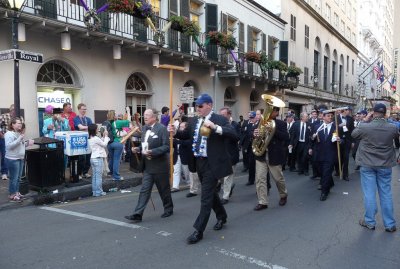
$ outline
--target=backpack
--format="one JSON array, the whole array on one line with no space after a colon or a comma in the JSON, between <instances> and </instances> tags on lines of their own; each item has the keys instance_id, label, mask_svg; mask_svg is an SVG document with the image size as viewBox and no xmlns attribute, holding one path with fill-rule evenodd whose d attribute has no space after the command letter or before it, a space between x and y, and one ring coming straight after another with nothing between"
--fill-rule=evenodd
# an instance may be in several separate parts
<instances>
[{"instance_id":1,"label":"backpack","mask_svg":"<svg viewBox=\"0 0 400 269\"><path fill-rule=\"evenodd\" d=\"M106 121L101 125L105 126L108 133L108 136L110 139L108 143L109 144L110 144L114 141L114 137L111 123L108 121Z\"/></svg>"}]
</instances>

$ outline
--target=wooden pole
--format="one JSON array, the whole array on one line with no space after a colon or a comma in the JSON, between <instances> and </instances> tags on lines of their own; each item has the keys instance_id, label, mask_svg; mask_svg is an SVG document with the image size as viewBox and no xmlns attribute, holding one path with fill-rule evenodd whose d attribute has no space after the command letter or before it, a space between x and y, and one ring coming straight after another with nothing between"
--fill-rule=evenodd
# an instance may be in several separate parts
<instances>
[{"instance_id":1,"label":"wooden pole","mask_svg":"<svg viewBox=\"0 0 400 269\"><path fill-rule=\"evenodd\" d=\"M170 68L169 76L170 84L170 90L169 94L170 96L169 109L170 107L169 113L170 122L168 123L173 124L173 117L172 113L173 105L173 70L174 69ZM169 177L170 184L171 189L173 185L173 141L173 132L170 132L170 179Z\"/></svg>"},{"instance_id":2,"label":"wooden pole","mask_svg":"<svg viewBox=\"0 0 400 269\"><path fill-rule=\"evenodd\" d=\"M339 173L340 179L344 179L343 178L342 176L343 172L341 165L340 147L340 143L338 140L337 143L337 151L338 157ZM335 122L336 132L339 137L338 121L337 112L339 110L335 110Z\"/></svg>"}]
</instances>

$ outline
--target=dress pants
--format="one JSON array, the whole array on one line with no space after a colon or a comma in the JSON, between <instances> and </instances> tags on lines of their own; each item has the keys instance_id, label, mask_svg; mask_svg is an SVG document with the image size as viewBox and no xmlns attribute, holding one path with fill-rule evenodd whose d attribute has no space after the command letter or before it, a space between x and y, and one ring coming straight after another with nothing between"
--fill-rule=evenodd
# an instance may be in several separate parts
<instances>
[{"instance_id":1,"label":"dress pants","mask_svg":"<svg viewBox=\"0 0 400 269\"><path fill-rule=\"evenodd\" d=\"M244 169L248 169L248 156L247 149L243 148L242 149L242 156Z\"/></svg>"},{"instance_id":2,"label":"dress pants","mask_svg":"<svg viewBox=\"0 0 400 269\"><path fill-rule=\"evenodd\" d=\"M292 149L292 153L289 153L289 151L287 151L287 165L289 166L289 170L291 171L295 171L296 169L296 153L295 149Z\"/></svg>"},{"instance_id":3,"label":"dress pants","mask_svg":"<svg viewBox=\"0 0 400 269\"><path fill-rule=\"evenodd\" d=\"M220 199L218 195L217 190L218 179L214 177L209 165L207 158L201 158L197 158L196 164L196 168L198 173L201 184L201 207L200 212L193 226L197 231L202 232L204 231L206 227L211 213L211 209L214 211L218 220L227 220L227 214L224 207L221 203Z\"/></svg>"},{"instance_id":4,"label":"dress pants","mask_svg":"<svg viewBox=\"0 0 400 269\"><path fill-rule=\"evenodd\" d=\"M256 188L258 199L258 203L264 205L268 205L269 201L268 200L268 194L267 190L268 186L267 181L267 175L270 173L276 184L280 197L283 198L287 197L287 190L282 170L282 165L269 165L266 161L262 161L256 160Z\"/></svg>"},{"instance_id":5,"label":"dress pants","mask_svg":"<svg viewBox=\"0 0 400 269\"><path fill-rule=\"evenodd\" d=\"M308 158L308 144L307 144L304 142L298 142L296 146L296 150L298 169L299 172L307 172L307 174L309 169Z\"/></svg>"},{"instance_id":6,"label":"dress pants","mask_svg":"<svg viewBox=\"0 0 400 269\"><path fill-rule=\"evenodd\" d=\"M348 178L349 175L348 170L349 159L351 148L351 141L346 139L344 139L344 143L340 144L340 153L342 169L343 174L343 178ZM338 174L340 174L339 171L339 167L338 160L335 164L335 169Z\"/></svg>"},{"instance_id":7,"label":"dress pants","mask_svg":"<svg viewBox=\"0 0 400 269\"><path fill-rule=\"evenodd\" d=\"M335 186L334 185L332 174L334 167L334 162L325 161L321 161L319 162L318 163L320 168L321 174L321 192L325 194L328 194L330 191L331 187Z\"/></svg>"},{"instance_id":8,"label":"dress pants","mask_svg":"<svg viewBox=\"0 0 400 269\"><path fill-rule=\"evenodd\" d=\"M233 165L232 167L233 173L231 175L224 177L222 189L223 189L223 199L228 200L229 200L229 197L233 183L234 178L235 174L235 169L236 165Z\"/></svg>"},{"instance_id":9,"label":"dress pants","mask_svg":"<svg viewBox=\"0 0 400 269\"><path fill-rule=\"evenodd\" d=\"M200 184L199 178L197 172L189 172L190 186L190 193L197 194Z\"/></svg>"},{"instance_id":10,"label":"dress pants","mask_svg":"<svg viewBox=\"0 0 400 269\"><path fill-rule=\"evenodd\" d=\"M254 154L252 150L252 146L250 143L248 150L248 167L249 171L248 183L254 184L255 180L255 175L256 169L255 164L256 162Z\"/></svg>"},{"instance_id":11,"label":"dress pants","mask_svg":"<svg viewBox=\"0 0 400 269\"><path fill-rule=\"evenodd\" d=\"M173 212L173 204L171 196L169 180L169 173L150 174L144 170L143 176L142 185L137 205L135 209L134 213L142 216L148 202L151 196L152 189L154 184L155 183L164 207L164 212Z\"/></svg>"}]
</instances>

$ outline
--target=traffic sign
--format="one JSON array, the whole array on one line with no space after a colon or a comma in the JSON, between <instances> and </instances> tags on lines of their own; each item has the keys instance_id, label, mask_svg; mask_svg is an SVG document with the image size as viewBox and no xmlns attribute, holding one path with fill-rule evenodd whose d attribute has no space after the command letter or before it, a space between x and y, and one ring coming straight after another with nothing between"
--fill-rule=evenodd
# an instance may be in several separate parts
<instances>
[{"instance_id":1,"label":"traffic sign","mask_svg":"<svg viewBox=\"0 0 400 269\"><path fill-rule=\"evenodd\" d=\"M19 60L32 62L37 63L43 63L43 54L26 51L17 49L11 49L13 50L0 51L0 61L13 60Z\"/></svg>"}]
</instances>

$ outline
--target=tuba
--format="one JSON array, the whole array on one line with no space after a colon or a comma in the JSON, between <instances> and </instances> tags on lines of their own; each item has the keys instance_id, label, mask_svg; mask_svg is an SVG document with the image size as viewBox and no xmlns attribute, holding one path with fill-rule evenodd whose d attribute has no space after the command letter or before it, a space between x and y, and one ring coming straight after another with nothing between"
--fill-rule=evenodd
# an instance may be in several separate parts
<instances>
[{"instance_id":1,"label":"tuba","mask_svg":"<svg viewBox=\"0 0 400 269\"><path fill-rule=\"evenodd\" d=\"M254 138L252 144L252 150L255 156L262 156L266 151L269 144L272 139L276 129L276 125L274 120L270 118L274 107L285 107L285 103L280 99L274 96L266 94L264 94L260 97L265 101L266 105L264 112L259 121L258 130L259 135ZM266 124L267 125L271 126L271 130L267 130Z\"/></svg>"}]
</instances>

